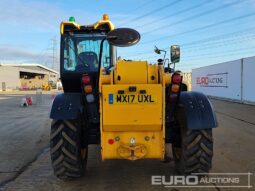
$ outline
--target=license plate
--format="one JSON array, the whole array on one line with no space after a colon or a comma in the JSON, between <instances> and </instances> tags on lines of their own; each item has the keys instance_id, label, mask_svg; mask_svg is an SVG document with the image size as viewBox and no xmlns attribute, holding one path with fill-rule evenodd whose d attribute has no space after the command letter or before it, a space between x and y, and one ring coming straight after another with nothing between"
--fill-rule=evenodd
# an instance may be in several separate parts
<instances>
[{"instance_id":1,"label":"license plate","mask_svg":"<svg viewBox=\"0 0 255 191\"><path fill-rule=\"evenodd\" d=\"M151 104L156 103L156 97L150 94L109 94L108 100L109 104Z\"/></svg>"}]
</instances>

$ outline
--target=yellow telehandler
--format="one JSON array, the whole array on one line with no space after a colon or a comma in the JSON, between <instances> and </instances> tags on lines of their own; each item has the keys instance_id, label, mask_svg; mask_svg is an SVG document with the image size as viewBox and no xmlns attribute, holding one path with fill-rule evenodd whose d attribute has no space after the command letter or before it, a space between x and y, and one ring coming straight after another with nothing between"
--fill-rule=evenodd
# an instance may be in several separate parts
<instances>
[{"instance_id":1,"label":"yellow telehandler","mask_svg":"<svg viewBox=\"0 0 255 191\"><path fill-rule=\"evenodd\" d=\"M153 159L164 160L166 143L171 143L177 169L184 174L199 172L207 173L211 167L213 154L213 147L212 128L217 127L217 121L211 103L204 94L197 92L188 92L186 86L182 82L182 77L180 73L165 65L164 60L159 60L157 64L150 64L146 61L115 60L115 47L125 47L137 44L140 39L140 34L135 30L127 28L121 28L115 29L108 16L103 14L103 19L91 25L79 25L72 16L68 21L60 23L61 41L60 70L64 93L57 95L53 102L50 116L52 120L50 142L50 150L53 169L56 176L62 179L79 177L83 175L86 167L88 152L88 144L101 144L101 160L120 159L132 160ZM180 61L180 47L175 45L170 48L172 64Z\"/></svg>"}]
</instances>

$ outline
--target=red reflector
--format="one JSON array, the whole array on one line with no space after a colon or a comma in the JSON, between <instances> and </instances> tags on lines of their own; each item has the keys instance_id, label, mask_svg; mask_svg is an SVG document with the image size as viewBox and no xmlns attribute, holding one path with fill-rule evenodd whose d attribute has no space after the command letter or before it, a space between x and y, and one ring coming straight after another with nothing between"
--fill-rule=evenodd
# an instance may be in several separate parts
<instances>
[{"instance_id":1,"label":"red reflector","mask_svg":"<svg viewBox=\"0 0 255 191\"><path fill-rule=\"evenodd\" d=\"M177 101L177 96L178 98L177 94L170 94L169 99L170 102L174 102Z\"/></svg>"},{"instance_id":2,"label":"red reflector","mask_svg":"<svg viewBox=\"0 0 255 191\"><path fill-rule=\"evenodd\" d=\"M178 74L174 74L176 75L173 75L172 80L173 83L178 84L181 82L182 78L182 76Z\"/></svg>"},{"instance_id":3,"label":"red reflector","mask_svg":"<svg viewBox=\"0 0 255 191\"><path fill-rule=\"evenodd\" d=\"M83 84L88 85L90 82L90 76L86 75L84 75L83 74L82 79Z\"/></svg>"},{"instance_id":4,"label":"red reflector","mask_svg":"<svg viewBox=\"0 0 255 191\"><path fill-rule=\"evenodd\" d=\"M114 143L114 139L109 139L108 142L109 144L113 144Z\"/></svg>"}]
</instances>

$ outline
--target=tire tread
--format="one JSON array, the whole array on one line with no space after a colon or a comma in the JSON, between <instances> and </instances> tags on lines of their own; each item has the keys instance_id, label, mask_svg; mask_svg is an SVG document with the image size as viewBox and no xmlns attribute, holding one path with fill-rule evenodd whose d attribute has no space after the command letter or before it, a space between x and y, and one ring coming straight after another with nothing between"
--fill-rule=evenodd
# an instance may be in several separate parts
<instances>
[{"instance_id":1,"label":"tire tread","mask_svg":"<svg viewBox=\"0 0 255 191\"><path fill-rule=\"evenodd\" d=\"M87 155L86 155L85 159L81 159L81 144L80 129L79 123L75 120L53 120L51 126L50 147L50 151L52 164L55 176L56 175L59 179L74 178L81 177L84 173L85 165L86 167Z\"/></svg>"}]
</instances>

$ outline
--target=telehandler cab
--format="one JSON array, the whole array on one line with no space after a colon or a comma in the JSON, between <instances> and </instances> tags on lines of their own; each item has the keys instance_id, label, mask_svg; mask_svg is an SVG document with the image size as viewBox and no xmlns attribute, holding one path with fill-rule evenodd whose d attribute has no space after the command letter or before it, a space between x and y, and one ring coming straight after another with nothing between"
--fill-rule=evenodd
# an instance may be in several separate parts
<instances>
[{"instance_id":1,"label":"telehandler cab","mask_svg":"<svg viewBox=\"0 0 255 191\"><path fill-rule=\"evenodd\" d=\"M50 115L52 120L50 142L50 150L53 169L56 176L62 179L82 176L85 171L88 154L88 144L101 144L101 160L116 159L125 159L134 161L140 159L152 159L165 160L165 143L171 143L175 162L180 173L187 174L197 172L208 172L211 167L213 154L213 144L212 129L217 126L216 117L210 102L204 94L196 92L187 92L183 83L181 73L164 66L164 60L159 60L158 64L150 64L146 61L115 60L115 47L124 47L136 44L140 39L139 33L133 29L123 28L115 29L107 15L103 15L103 19L92 25L79 25L72 16L68 22L61 22L61 59L60 70L64 93L57 95L54 99ZM171 46L171 59L174 63L179 61L180 55L180 50L178 46Z\"/></svg>"}]
</instances>

